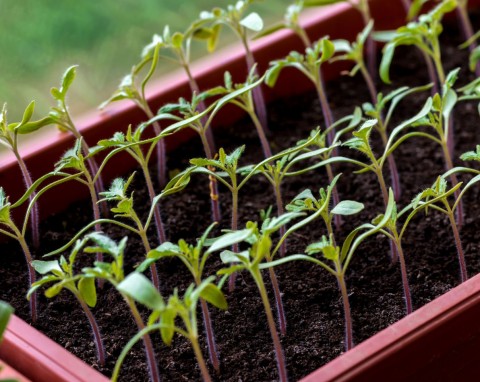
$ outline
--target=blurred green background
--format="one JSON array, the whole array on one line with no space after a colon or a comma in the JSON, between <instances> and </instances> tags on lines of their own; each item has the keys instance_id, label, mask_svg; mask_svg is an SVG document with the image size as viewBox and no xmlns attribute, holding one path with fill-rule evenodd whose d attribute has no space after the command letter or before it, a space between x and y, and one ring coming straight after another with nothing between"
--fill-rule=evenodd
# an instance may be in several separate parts
<instances>
[{"instance_id":1,"label":"blurred green background","mask_svg":"<svg viewBox=\"0 0 480 382\"><path fill-rule=\"evenodd\" d=\"M201 10L209 10L215 6L224 7L232 3L220 0L72 0L0 0L1 23L0 28L0 103L8 102L9 122L18 120L27 104L34 99L37 103L35 117L43 116L53 103L48 90L53 86L57 86L64 71L69 65L78 64L77 78L70 91L69 103L74 116L90 109L95 108L113 92L122 78L138 60L143 46L149 43L154 33L160 33L168 23L172 31L183 30L196 18ZM251 7L260 14L268 24L281 18L290 0L263 0ZM234 41L234 35L226 30L221 39L222 44ZM195 57L206 53L200 44L195 50ZM172 69L170 67L160 67L159 72Z\"/></svg>"}]
</instances>

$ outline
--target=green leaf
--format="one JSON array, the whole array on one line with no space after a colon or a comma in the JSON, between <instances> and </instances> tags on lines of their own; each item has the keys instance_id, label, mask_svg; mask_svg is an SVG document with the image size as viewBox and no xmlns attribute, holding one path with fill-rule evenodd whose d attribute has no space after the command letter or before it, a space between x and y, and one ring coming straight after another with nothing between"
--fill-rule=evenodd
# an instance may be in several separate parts
<instances>
[{"instance_id":1,"label":"green leaf","mask_svg":"<svg viewBox=\"0 0 480 382\"><path fill-rule=\"evenodd\" d=\"M55 121L50 117L46 117L36 121L30 121L24 124L18 125L15 129L18 134L28 134L32 132L36 131L45 126L50 125L55 123Z\"/></svg>"},{"instance_id":2,"label":"green leaf","mask_svg":"<svg viewBox=\"0 0 480 382\"><path fill-rule=\"evenodd\" d=\"M14 310L10 305L3 301L0 301L0 343L1 341L4 333L6 329L11 315L13 314Z\"/></svg>"},{"instance_id":3,"label":"green leaf","mask_svg":"<svg viewBox=\"0 0 480 382\"><path fill-rule=\"evenodd\" d=\"M129 275L117 286L117 290L121 293L126 295L146 306L152 310L162 310L165 305L162 297L158 291L148 278L142 274L134 272Z\"/></svg>"},{"instance_id":4,"label":"green leaf","mask_svg":"<svg viewBox=\"0 0 480 382\"><path fill-rule=\"evenodd\" d=\"M147 257L148 258L150 258L159 259L163 257L176 256L181 254L181 251L178 245L174 244L170 242L166 242L164 243L163 243L155 249L148 252Z\"/></svg>"},{"instance_id":5,"label":"green leaf","mask_svg":"<svg viewBox=\"0 0 480 382\"><path fill-rule=\"evenodd\" d=\"M260 16L256 12L252 12L240 21L240 24L246 28L255 32L260 32L263 28L263 21Z\"/></svg>"},{"instance_id":6,"label":"green leaf","mask_svg":"<svg viewBox=\"0 0 480 382\"><path fill-rule=\"evenodd\" d=\"M161 315L160 323L162 324L160 331L163 342L167 345L171 345L172 339L173 338L175 325L174 324L175 318L177 314L175 310L171 308L167 308Z\"/></svg>"},{"instance_id":7,"label":"green leaf","mask_svg":"<svg viewBox=\"0 0 480 382\"><path fill-rule=\"evenodd\" d=\"M52 298L59 294L63 288L63 284L59 283L56 284L49 288L45 291L45 296L48 298Z\"/></svg>"},{"instance_id":8,"label":"green leaf","mask_svg":"<svg viewBox=\"0 0 480 382\"><path fill-rule=\"evenodd\" d=\"M97 296L95 282L95 278L91 277L82 277L78 283L78 289L82 297L88 306L95 307L97 302Z\"/></svg>"},{"instance_id":9,"label":"green leaf","mask_svg":"<svg viewBox=\"0 0 480 382\"><path fill-rule=\"evenodd\" d=\"M334 55L335 51L335 45L329 40L325 38L321 41L322 49L321 47L322 52L321 61L322 63L327 61Z\"/></svg>"},{"instance_id":10,"label":"green leaf","mask_svg":"<svg viewBox=\"0 0 480 382\"><path fill-rule=\"evenodd\" d=\"M364 205L361 203L354 201L346 200L344 201L340 201L331 211L331 213L338 215L352 215L358 213L364 209Z\"/></svg>"},{"instance_id":11,"label":"green leaf","mask_svg":"<svg viewBox=\"0 0 480 382\"><path fill-rule=\"evenodd\" d=\"M35 101L31 101L30 103L25 110L23 115L22 120L20 123L20 125L26 124L31 118L33 114L35 106Z\"/></svg>"},{"instance_id":12,"label":"green leaf","mask_svg":"<svg viewBox=\"0 0 480 382\"><path fill-rule=\"evenodd\" d=\"M60 92L64 97L67 92L69 88L74 80L76 75L76 71L77 65L73 65L68 68L65 72L62 79L62 83Z\"/></svg>"},{"instance_id":13,"label":"green leaf","mask_svg":"<svg viewBox=\"0 0 480 382\"><path fill-rule=\"evenodd\" d=\"M391 43L388 43L384 48L381 62L379 71L381 80L389 85L391 82L389 74L390 66L394 55L395 49L395 45Z\"/></svg>"},{"instance_id":14,"label":"green leaf","mask_svg":"<svg viewBox=\"0 0 480 382\"><path fill-rule=\"evenodd\" d=\"M215 240L206 253L211 253L230 246L234 244L239 243L245 240L251 236L254 230L250 229L244 229L234 232L228 233L222 236Z\"/></svg>"},{"instance_id":15,"label":"green leaf","mask_svg":"<svg viewBox=\"0 0 480 382\"><path fill-rule=\"evenodd\" d=\"M216 285L209 283L202 287L200 294L201 297L211 304L220 309L226 310L228 308L228 304L224 295L221 291Z\"/></svg>"},{"instance_id":16,"label":"green leaf","mask_svg":"<svg viewBox=\"0 0 480 382\"><path fill-rule=\"evenodd\" d=\"M46 273L62 274L64 273L59 264L58 260L47 261L35 260L31 262L32 267L39 273L43 275L48 274ZM59 272L57 273L53 272L55 271Z\"/></svg>"}]
</instances>

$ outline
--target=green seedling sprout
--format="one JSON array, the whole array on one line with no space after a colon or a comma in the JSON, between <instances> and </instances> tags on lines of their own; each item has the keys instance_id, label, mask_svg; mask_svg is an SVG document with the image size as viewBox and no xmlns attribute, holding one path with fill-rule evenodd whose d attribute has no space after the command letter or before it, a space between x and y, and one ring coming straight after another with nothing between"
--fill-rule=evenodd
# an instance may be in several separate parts
<instances>
[{"instance_id":1,"label":"green seedling sprout","mask_svg":"<svg viewBox=\"0 0 480 382\"><path fill-rule=\"evenodd\" d=\"M74 136L76 140L80 140L83 152L83 155L88 165L91 174L97 174L95 181L95 188L97 193L105 190L104 189L103 181L94 157L89 156L90 149L86 141L82 137L71 117L66 101L68 91L76 76L76 65L68 67L62 78L60 88L52 87L51 90L51 95L57 103L57 107L52 107L47 118L50 124L56 124L59 130L69 132Z\"/></svg>"},{"instance_id":2,"label":"green seedling sprout","mask_svg":"<svg viewBox=\"0 0 480 382\"><path fill-rule=\"evenodd\" d=\"M268 86L273 87L276 83L279 76L282 70L287 67L291 67L295 68L304 74L315 86L321 106L325 124L325 129L329 129L334 122L333 114L329 105L326 93L323 84L321 69L322 64L326 62L333 57L335 50L333 43L326 37L315 42L312 47L307 47L303 55L297 52L291 52L286 58L278 60L272 61L269 68L266 73L265 81ZM329 144L331 144L335 133L334 130L329 130Z\"/></svg>"},{"instance_id":3,"label":"green seedling sprout","mask_svg":"<svg viewBox=\"0 0 480 382\"><path fill-rule=\"evenodd\" d=\"M109 256L113 260L110 262L95 262L94 266L81 269L84 277L104 280L112 284L121 295L129 308L130 311L139 331L143 330L146 326L134 299L124 292L119 286L125 278L124 273L124 260L127 237L123 238L118 244L107 236L101 233L92 233L85 236L82 241L82 245L90 241L93 242L93 247L86 247L83 249L85 253L101 252ZM142 336L150 375L151 382L158 382L161 380L152 341L150 337L147 333Z\"/></svg>"},{"instance_id":4,"label":"green seedling sprout","mask_svg":"<svg viewBox=\"0 0 480 382\"><path fill-rule=\"evenodd\" d=\"M144 126L139 126L133 133L130 125L126 133L118 132L115 133L112 138L99 141L97 146L91 149L91 153L94 154L102 150L112 148L123 148L139 165L144 176L151 203L152 204L156 194L153 185L148 166L150 159L156 145L156 140L152 143L145 154L140 145L141 139L141 135L144 129ZM156 204L154 208L154 216L157 233L157 237L160 243L166 242L166 236L164 227L161 216L159 204ZM105 193L100 194L105 195Z\"/></svg>"},{"instance_id":5,"label":"green seedling sprout","mask_svg":"<svg viewBox=\"0 0 480 382\"><path fill-rule=\"evenodd\" d=\"M87 166L87 157L85 157L83 153L84 151L82 147L83 138L81 137L76 140L74 147L66 151L56 164L54 169L53 174L57 174L63 170L67 169L71 169L78 172L81 176L75 179L87 187L90 194L90 198L92 203L93 215L94 220L96 221L100 219L100 211L98 203L98 198L95 186L96 180L100 178L100 172L92 174ZM97 257L97 261L102 261L102 254L98 252ZM98 233L100 230L100 224L95 225L95 229Z\"/></svg>"},{"instance_id":6,"label":"green seedling sprout","mask_svg":"<svg viewBox=\"0 0 480 382\"><path fill-rule=\"evenodd\" d=\"M147 260L136 269L140 271L147 267L149 263L168 257L176 257L185 265L191 274L197 288L202 284L204 269L210 253L204 250L206 245L207 238L216 223L212 223L197 241L196 245L187 244L183 239L179 241L177 245L169 242L164 243L155 249L149 252L147 256ZM215 336L209 311L206 300L200 297L200 302L203 318L210 360L217 373L220 372L220 362L216 345Z\"/></svg>"},{"instance_id":7,"label":"green seedling sprout","mask_svg":"<svg viewBox=\"0 0 480 382\"><path fill-rule=\"evenodd\" d=\"M452 11L457 7L457 0L444 0L428 13L420 16L418 20L410 22L405 26L403 26L392 32L379 32L375 33L376 40L387 42L383 50L383 55L379 70L381 79L386 83L391 84L389 73L391 64L396 48L402 45L413 45L420 49L428 59L432 61L435 71L436 81L433 81L435 87L445 83L446 78L442 63L439 37L443 29L441 22L444 15Z\"/></svg>"},{"instance_id":8,"label":"green seedling sprout","mask_svg":"<svg viewBox=\"0 0 480 382\"><path fill-rule=\"evenodd\" d=\"M207 174L209 176L214 177L230 191L232 196L232 204L231 227L233 231L237 230L238 224L238 197L240 189L244 186L253 175L257 174L261 168L265 165L275 161L285 156L301 150L309 146L316 136L313 136L303 144L283 151L270 157L253 166L239 167L238 161L244 149L244 146L236 149L228 156L222 147L219 152L218 159L193 158L189 162L194 166L190 170L191 172ZM310 152L298 156L294 162L295 163L313 156ZM230 290L234 290L234 285L235 275L230 279ZM243 178L239 179L238 174L243 175ZM234 247L234 251L238 248ZM228 181L223 178L228 178Z\"/></svg>"},{"instance_id":9,"label":"green seedling sprout","mask_svg":"<svg viewBox=\"0 0 480 382\"><path fill-rule=\"evenodd\" d=\"M74 270L76 257L86 241L77 241L68 259L63 256L58 260L45 261L35 260L31 264L34 269L44 277L32 284L26 297L30 299L37 289L47 286L49 287L44 291L47 298L54 298L64 289L68 290L74 295L88 319L90 325L92 330L97 353L97 357L98 361L101 366L105 366L105 351L102 338L99 327L93 314L90 309L95 307L97 303L97 293L95 285L95 279L91 277L87 277L83 275L75 274Z\"/></svg>"},{"instance_id":10,"label":"green seedling sprout","mask_svg":"<svg viewBox=\"0 0 480 382\"><path fill-rule=\"evenodd\" d=\"M429 101L428 99L426 105L430 104L431 108L426 116L417 121L414 125L421 126L427 126L434 129L436 136L429 133L421 134L425 137L437 143L441 146L445 162L446 171L453 170L453 163L451 155L452 151L450 147L453 137L451 133L453 126L450 122L453 110L459 99L457 94L453 87L459 72L459 67L449 73L443 85L442 94L437 94ZM457 217L457 225L463 226L463 204L460 198L456 211ZM458 180L455 172L451 172L450 178L453 186L457 184ZM456 197L459 197L457 192Z\"/></svg>"},{"instance_id":11,"label":"green seedling sprout","mask_svg":"<svg viewBox=\"0 0 480 382\"><path fill-rule=\"evenodd\" d=\"M318 199L314 196L310 189L306 189L295 197L290 204L286 206L287 211L296 212L312 213L312 216L320 217L324 221L328 236L335 246L335 241L332 223L334 215L339 215L346 216L356 214L363 210L364 206L363 204L355 201L345 200L340 202L330 209L331 202L330 198L340 175L337 175L327 188L328 189L320 188Z\"/></svg>"},{"instance_id":12,"label":"green seedling sprout","mask_svg":"<svg viewBox=\"0 0 480 382\"><path fill-rule=\"evenodd\" d=\"M198 341L197 312L197 304L201 297L218 308L226 310L228 306L225 297L219 288L213 282L215 278L213 276L206 279L197 287L193 284L185 291L183 299L179 297L177 288L166 304L158 291L145 276L140 273L134 272L125 278L117 287L120 292L141 303L152 311L148 321L148 326L142 330L129 341L118 358L112 377L112 382L117 382L122 363L130 350L143 336L154 331L160 331L163 342L170 346L174 335L178 333L187 339L191 344L205 382L212 382ZM183 326L179 325L177 318L182 322Z\"/></svg>"},{"instance_id":13,"label":"green seedling sprout","mask_svg":"<svg viewBox=\"0 0 480 382\"><path fill-rule=\"evenodd\" d=\"M133 206L133 195L127 196L127 190L133 178L133 173L127 181L120 178L114 180L109 190L103 193L104 200L109 201L114 201L118 204L112 210L116 217L127 218L135 224L131 225L114 219L100 219L92 221L80 230L70 241L60 248L44 256L50 256L61 253L67 249L86 232L93 227L100 227L101 224L112 224L120 227L132 232L140 237L145 250L146 255L151 249L147 234L150 225L154 216L156 204L163 198L174 193L182 191L186 187L190 180L190 174L192 169L188 169L173 178L167 185L163 191L153 199L148 216L145 223L142 223ZM152 281L157 288L159 288L159 283L157 270L155 264L151 264Z\"/></svg>"},{"instance_id":14,"label":"green seedling sprout","mask_svg":"<svg viewBox=\"0 0 480 382\"><path fill-rule=\"evenodd\" d=\"M272 155L271 148L261 123L257 115L254 104L253 95L256 88L261 85L258 82L258 77L256 74L256 64L249 73L245 83L234 84L231 76L229 72L225 72L224 79L224 85L222 86L216 87L204 93L208 96L218 95L225 96L231 95L241 89L252 89L247 91L239 93L238 96L229 100L230 103L238 107L247 113L251 119L257 131L261 144L265 158L271 157ZM256 83L256 86L252 88L251 85Z\"/></svg>"},{"instance_id":15,"label":"green seedling sprout","mask_svg":"<svg viewBox=\"0 0 480 382\"><path fill-rule=\"evenodd\" d=\"M211 12L204 11L200 13L199 19L190 26L194 37L203 40L207 41L207 47L210 52L215 50L221 30L225 26L232 30L241 42L245 50L245 55L248 74L253 71L257 75L258 75L253 54L250 48L248 40L248 31L258 32L263 29L263 21L257 12L251 12L247 14L248 8L255 0L245 0L243 1L237 1L235 5L229 5L224 9L217 7L213 8ZM264 132L268 134L268 122L266 105L262 91L259 86L253 90L253 98L256 112L258 116Z\"/></svg>"},{"instance_id":16,"label":"green seedling sprout","mask_svg":"<svg viewBox=\"0 0 480 382\"><path fill-rule=\"evenodd\" d=\"M35 106L35 102L33 100L25 110L21 122L9 123L7 121L7 113L6 104L4 104L0 116L0 143L12 152L17 160L23 177L23 180L27 190L32 186L33 182L29 171L25 162L19 152L18 147L18 134L27 134L37 130L46 125L50 124L49 118L45 118L37 121L31 121ZM32 241L35 248L38 248L39 244L39 225L38 208L35 204L32 209L31 220L31 227ZM30 196L30 201L36 196L33 192Z\"/></svg>"},{"instance_id":17,"label":"green seedling sprout","mask_svg":"<svg viewBox=\"0 0 480 382\"><path fill-rule=\"evenodd\" d=\"M293 31L301 40L306 48L311 46L312 44L304 28L300 25L299 20L299 16L304 7L304 0L295 0L292 4L288 6L284 15L284 19L280 22L276 23L271 26L264 29L260 32L254 36L254 40L271 34L279 30L285 29L289 29Z\"/></svg>"},{"instance_id":18,"label":"green seedling sprout","mask_svg":"<svg viewBox=\"0 0 480 382\"><path fill-rule=\"evenodd\" d=\"M358 36L356 41L352 43L346 40L334 40L335 51L342 54L333 58L333 61L340 60L347 60L354 61L355 65L350 71L348 75L353 76L360 71L366 83L370 93L371 99L371 103L366 103L363 107L365 114L371 118L377 119L378 123L376 128L380 135L384 146L386 146L388 141L388 132L387 127L393 112L398 103L406 96L414 92L422 91L432 86L430 85L410 89L405 86L392 92L388 95L384 97L381 93L378 93L373 80L368 71L365 65L363 57L364 44L370 34L373 27L373 22L370 22ZM392 154L388 158L388 163L392 181L392 187L394 191L396 199L400 198L401 190L399 175L394 157ZM384 118L383 113L387 103L390 103L390 108L388 109L386 118Z\"/></svg>"},{"instance_id":19,"label":"green seedling sprout","mask_svg":"<svg viewBox=\"0 0 480 382\"><path fill-rule=\"evenodd\" d=\"M245 229L228 233L217 239L210 247L208 252L214 252L226 248L244 241L249 244L249 248L245 251L239 252L224 250L220 255L222 262L228 266L218 271L217 274L222 275L231 275L243 270L247 270L254 280L260 294L274 346L277 361L278 377L281 382L287 381L287 373L283 350L278 333L261 271L261 264L266 260L272 260L273 258L271 235L280 229L281 226L302 215L297 213L287 213L279 217L267 218L259 229L256 222L248 222ZM289 259L289 257L285 257L282 259Z\"/></svg>"},{"instance_id":20,"label":"green seedling sprout","mask_svg":"<svg viewBox=\"0 0 480 382\"><path fill-rule=\"evenodd\" d=\"M302 254L293 255L268 263L263 264L262 268L266 268L280 265L292 261L305 260L319 265L330 273L336 277L342 297L345 320L345 347L347 351L353 347L353 340L352 321L350 311L350 307L345 279L345 275L354 254L358 247L364 240L380 231L388 222L394 207L394 201L393 192L390 188L388 203L383 218L378 221L376 225L367 224L359 226L350 233L345 240L341 248L335 245L330 238L323 236L321 241L308 246L306 252L311 255L312 254L320 253L324 256L321 260L314 257ZM320 213L318 211L298 224L303 225L313 220L314 216ZM329 259L333 264L333 268L324 261ZM356 237L362 230L366 231ZM291 229L295 229L294 225Z\"/></svg>"},{"instance_id":21,"label":"green seedling sprout","mask_svg":"<svg viewBox=\"0 0 480 382\"><path fill-rule=\"evenodd\" d=\"M194 36L191 29L188 29L185 33L177 32L171 33L168 24L164 29L162 36L155 35L152 43L145 48L144 52L156 47L156 41L160 41L161 47L159 54L159 59L171 61L176 65L180 66L186 73L192 94L199 94L200 90L196 80L192 74L190 66L191 44ZM207 130L205 133L212 151L215 151L215 147L213 135L211 130ZM198 110L202 113L206 108L204 101L200 100L198 104ZM201 120L204 124L206 121L206 116Z\"/></svg>"},{"instance_id":22,"label":"green seedling sprout","mask_svg":"<svg viewBox=\"0 0 480 382\"><path fill-rule=\"evenodd\" d=\"M0 225L7 228L0 228L0 233L8 237L17 241L20 245L24 254L27 264L29 283L29 288L36 280L35 272L32 265L33 258L29 247L25 238L28 224L37 201L41 195L50 189L58 185L71 180L77 179L79 175L77 174L72 175L63 173L56 174L62 178L52 182L37 191L43 182L55 174L49 173L35 181L19 200L12 204L9 201L8 197L5 193L4 189L0 186ZM26 212L23 216L22 227L16 225L12 218L12 210L22 206L26 201L30 201ZM37 318L37 297L35 293L30 300L30 310L32 322L35 322ZM32 199L30 195L34 195Z\"/></svg>"},{"instance_id":23,"label":"green seedling sprout","mask_svg":"<svg viewBox=\"0 0 480 382\"><path fill-rule=\"evenodd\" d=\"M464 254L458 227L455 218L455 210L457 209L461 199L464 194L465 189L460 193L458 193L462 183L458 183L449 190L447 188L447 181L442 177L438 177L436 181L431 187L426 189L416 196L411 203L413 211L412 214L413 214L420 210L431 208L444 214L448 217L451 226L455 241L460 268L460 272L461 282L467 281L468 277ZM454 196L454 201L452 205L448 198L453 194ZM475 182L479 180L480 179L476 179Z\"/></svg>"},{"instance_id":24,"label":"green seedling sprout","mask_svg":"<svg viewBox=\"0 0 480 382\"><path fill-rule=\"evenodd\" d=\"M367 0L304 0L303 3L304 7L321 6L345 2L349 3L352 7L358 10L362 17L365 27L372 21L372 19L369 5ZM371 36L367 38L366 46L367 54L368 69L371 76L375 78L376 76L375 74L377 69L376 56L376 46Z\"/></svg>"},{"instance_id":25,"label":"green seedling sprout","mask_svg":"<svg viewBox=\"0 0 480 382\"><path fill-rule=\"evenodd\" d=\"M109 104L121 100L131 100L142 110L150 120L155 116L147 101L145 91L147 83L153 75L158 64L160 50L163 44L163 40L158 36L154 36L153 41L144 48L140 62L132 67L131 72L123 78L118 88L109 99L101 104L99 108L103 109ZM160 187L164 187L167 182L166 153L166 148L164 140L160 139L156 144L157 163L158 173L158 180ZM162 128L156 120L152 122L154 132L156 136L160 136L162 132ZM148 71L141 81L139 87L137 84L140 75L146 67Z\"/></svg>"}]
</instances>

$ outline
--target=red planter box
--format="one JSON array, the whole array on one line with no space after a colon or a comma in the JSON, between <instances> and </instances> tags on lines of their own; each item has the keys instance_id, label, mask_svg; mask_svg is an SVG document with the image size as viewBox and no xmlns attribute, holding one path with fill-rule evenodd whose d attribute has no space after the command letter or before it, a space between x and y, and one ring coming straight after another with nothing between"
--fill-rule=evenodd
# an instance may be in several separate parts
<instances>
[{"instance_id":1,"label":"red planter box","mask_svg":"<svg viewBox=\"0 0 480 382\"><path fill-rule=\"evenodd\" d=\"M364 342L308 376L303 381L429 381L436 380L455 381L478 380L480 357L480 276L476 276ZM34 381L102 381L107 379L15 316L10 324L0 349L0 357ZM309 12L303 20L312 39L328 35L332 38L354 39L363 26L360 15L346 3ZM116 130L145 121L143 113L129 103L119 103L108 108L105 112L92 114L77 123L83 135L91 145L101 138L110 137ZM202 90L219 84L225 70L229 70L239 80L244 78L246 71L242 49L236 46L210 56L195 64L193 71ZM51 130L43 139L37 140L22 151L34 179L48 172L64 151L73 145L71 136ZM299 39L288 31L280 31L253 44L253 51L261 71L268 67L268 62L301 47ZM149 99L154 110L164 103L174 101L190 92L184 73L177 72L159 81L150 93ZM45 194L40 201L41 217L66 209L71 202L86 196L82 188L67 184ZM404 24L404 11L400 0L372 0L371 5L377 29L391 29ZM4 155L0 160L0 182L13 201L24 192L16 159ZM310 83L295 71L285 71L274 90L265 89L267 100L300 93L311 87ZM119 175L119 169L125 172L136 165L126 156L118 156L115 166L106 167L105 180ZM219 126L229 124L241 116L239 111L229 111L221 114ZM190 137L187 132L167 140L168 149L173 149ZM326 80L338 76L342 67L338 65L330 65L325 72ZM480 5L480 0L470 0L470 5Z\"/></svg>"}]
</instances>

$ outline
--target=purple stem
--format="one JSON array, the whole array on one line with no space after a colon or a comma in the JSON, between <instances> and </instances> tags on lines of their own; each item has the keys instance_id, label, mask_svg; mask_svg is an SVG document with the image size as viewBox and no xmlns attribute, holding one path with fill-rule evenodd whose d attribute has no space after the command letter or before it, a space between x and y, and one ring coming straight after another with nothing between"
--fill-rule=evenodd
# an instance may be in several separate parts
<instances>
[{"instance_id":1,"label":"purple stem","mask_svg":"<svg viewBox=\"0 0 480 382\"><path fill-rule=\"evenodd\" d=\"M253 89L252 92L255 108L257 114L264 134L269 134L268 122L266 105L261 87L259 86ZM252 53L249 48L248 44L245 37L242 42L245 48L246 54L245 54L248 72L250 73L255 64L255 60ZM255 74L258 75L258 70L255 66Z\"/></svg>"},{"instance_id":2,"label":"purple stem","mask_svg":"<svg viewBox=\"0 0 480 382\"><path fill-rule=\"evenodd\" d=\"M344 314L345 322L345 350L347 351L353 348L354 344L353 343L353 335L351 313L346 284L343 275L337 276L337 280L342 297Z\"/></svg>"},{"instance_id":3,"label":"purple stem","mask_svg":"<svg viewBox=\"0 0 480 382\"><path fill-rule=\"evenodd\" d=\"M407 272L405 259L402 247L400 242L398 238L396 242L395 242L401 269L401 274L404 294L406 306L406 314L409 314L413 312L412 303L410 289L409 285Z\"/></svg>"},{"instance_id":4,"label":"purple stem","mask_svg":"<svg viewBox=\"0 0 480 382\"><path fill-rule=\"evenodd\" d=\"M97 353L98 361L101 366L105 366L105 351L100 331L96 320L90 309L80 296L75 293L75 295L80 303L81 306L84 312L87 317L93 332L94 342L96 347Z\"/></svg>"},{"instance_id":5,"label":"purple stem","mask_svg":"<svg viewBox=\"0 0 480 382\"><path fill-rule=\"evenodd\" d=\"M274 271L273 268L269 268L269 274L273 289L274 293L277 311L278 320L280 331L282 335L286 335L286 319L283 302L282 297L279 286L278 280Z\"/></svg>"},{"instance_id":6,"label":"purple stem","mask_svg":"<svg viewBox=\"0 0 480 382\"><path fill-rule=\"evenodd\" d=\"M211 203L212 219L216 222L220 222L221 214L219 200L218 182L214 176L209 175L210 199ZM208 159L213 159L213 151L207 136L202 129L199 134L201 139L205 154ZM207 131L211 131L208 128Z\"/></svg>"},{"instance_id":7,"label":"purple stem","mask_svg":"<svg viewBox=\"0 0 480 382\"><path fill-rule=\"evenodd\" d=\"M272 156L272 152L267 138L260 122L255 113L256 112L249 112L249 114L254 124L260 139L263 152L263 153L266 159Z\"/></svg>"},{"instance_id":8,"label":"purple stem","mask_svg":"<svg viewBox=\"0 0 480 382\"><path fill-rule=\"evenodd\" d=\"M460 270L461 282L465 282L468 278L467 269L465 260L464 253L457 225L454 218L453 214L449 213L448 215L454 236L457 252L460 268Z\"/></svg>"},{"instance_id":9,"label":"purple stem","mask_svg":"<svg viewBox=\"0 0 480 382\"><path fill-rule=\"evenodd\" d=\"M213 328L209 311L206 301L202 298L200 298L202 312L207 341L207 344L209 352L209 357L212 364L217 373L220 371L220 362L218 357L218 353Z\"/></svg>"},{"instance_id":10,"label":"purple stem","mask_svg":"<svg viewBox=\"0 0 480 382\"><path fill-rule=\"evenodd\" d=\"M457 225L462 228L463 225L464 216L463 209L463 201L460 199L457 205L456 213ZM453 164L450 153L449 148L444 145L442 145L445 161L446 171L453 169ZM458 183L458 179L455 173L450 174L450 179L452 183L452 186L456 186ZM454 194L455 198L458 199L460 195L460 191L458 189Z\"/></svg>"},{"instance_id":11,"label":"purple stem","mask_svg":"<svg viewBox=\"0 0 480 382\"><path fill-rule=\"evenodd\" d=\"M277 216L280 216L284 214L283 200L281 192L280 184L277 185L273 184L274 191L276 199L277 212ZM284 257L286 253L287 247L287 239L285 239L282 243L280 247L280 257ZM286 227L284 225L280 227L279 232L280 238L283 237L286 231Z\"/></svg>"},{"instance_id":12,"label":"purple stem","mask_svg":"<svg viewBox=\"0 0 480 382\"><path fill-rule=\"evenodd\" d=\"M39 219L38 206L36 202L32 207L31 214L31 218L30 225L31 227L32 241L35 249L39 247ZM23 180L27 190L32 186L33 182L31 176L23 159L20 155L16 149L13 150L17 160L23 176ZM30 204L37 193L33 192L29 198Z\"/></svg>"},{"instance_id":13,"label":"purple stem","mask_svg":"<svg viewBox=\"0 0 480 382\"><path fill-rule=\"evenodd\" d=\"M232 208L231 229L232 231L236 231L238 227L238 190L235 189L232 193ZM236 272L235 272L230 275L229 280L229 292L233 292L235 288L235 282L237 274ZM236 253L240 250L239 249L238 243L237 243L232 246L232 251Z\"/></svg>"},{"instance_id":14,"label":"purple stem","mask_svg":"<svg viewBox=\"0 0 480 382\"><path fill-rule=\"evenodd\" d=\"M337 205L340 201L337 186L335 186L332 191L332 194L334 205ZM335 214L334 217L334 223L337 229L340 228L343 223L343 219L342 219L341 215ZM331 184L334 178L332 169L330 164L328 164L327 166L326 164L326 169L329 182L329 184Z\"/></svg>"},{"instance_id":15,"label":"purple stem","mask_svg":"<svg viewBox=\"0 0 480 382\"><path fill-rule=\"evenodd\" d=\"M24 238L14 225L13 229L22 248L27 264L29 283L29 290L36 281L36 276L34 268L31 264L33 260L30 250ZM29 303L32 322L35 322L37 319L37 293L35 292L31 295Z\"/></svg>"},{"instance_id":16,"label":"purple stem","mask_svg":"<svg viewBox=\"0 0 480 382\"><path fill-rule=\"evenodd\" d=\"M157 157L158 181L160 188L163 188L167 183L166 153L166 147L164 139L160 139L156 147ZM139 104L149 119L151 119L155 116L145 100L145 104ZM158 122L154 122L153 127L155 135L159 136L161 133L161 128Z\"/></svg>"},{"instance_id":17,"label":"purple stem","mask_svg":"<svg viewBox=\"0 0 480 382\"><path fill-rule=\"evenodd\" d=\"M160 211L159 203L157 203L154 208L154 216L157 233L157 236L161 245L163 243L166 241L166 236L164 227ZM153 199L155 198L155 193L150 175L146 163L142 167L151 203L153 203Z\"/></svg>"}]
</instances>

